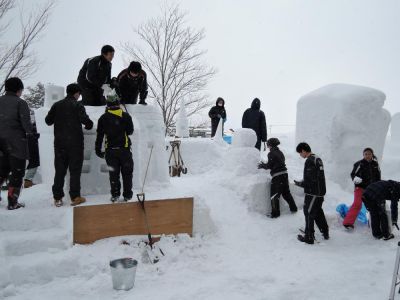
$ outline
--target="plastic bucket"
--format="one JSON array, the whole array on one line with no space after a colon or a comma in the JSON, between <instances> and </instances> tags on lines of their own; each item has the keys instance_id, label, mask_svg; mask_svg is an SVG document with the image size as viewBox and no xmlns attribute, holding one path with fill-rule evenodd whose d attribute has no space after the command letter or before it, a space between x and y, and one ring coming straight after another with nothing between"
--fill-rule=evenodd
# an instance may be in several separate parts
<instances>
[{"instance_id":1,"label":"plastic bucket","mask_svg":"<svg viewBox=\"0 0 400 300\"><path fill-rule=\"evenodd\" d=\"M131 290L134 285L135 278L137 266L138 262L131 258L123 258L110 261L110 265L112 278L113 288L116 290Z\"/></svg>"}]
</instances>

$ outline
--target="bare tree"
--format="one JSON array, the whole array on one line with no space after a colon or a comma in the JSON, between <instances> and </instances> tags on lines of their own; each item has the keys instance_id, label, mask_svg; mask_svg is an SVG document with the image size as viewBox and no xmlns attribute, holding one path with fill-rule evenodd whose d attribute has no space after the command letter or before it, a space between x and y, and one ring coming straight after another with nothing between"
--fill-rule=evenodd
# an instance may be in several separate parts
<instances>
[{"instance_id":1,"label":"bare tree","mask_svg":"<svg viewBox=\"0 0 400 300\"><path fill-rule=\"evenodd\" d=\"M21 32L14 42L10 43L6 42L5 35L8 34L12 23L5 20L8 15L8 13L16 9L17 4L17 0L0 0L0 76L1 80L0 87L0 93L4 88L4 81L11 76L17 76L23 79L28 77L33 74L36 70L38 63L36 59L35 53L31 51L32 46L46 27L48 23L50 14L54 6L54 1L50 1L30 12L27 17L23 17L23 8L21 8L19 16Z\"/></svg>"},{"instance_id":2,"label":"bare tree","mask_svg":"<svg viewBox=\"0 0 400 300\"><path fill-rule=\"evenodd\" d=\"M136 28L135 32L142 45L129 42L122 44L122 48L131 60L139 61L145 69L148 75L150 97L154 98L162 111L165 124L167 129L175 125L175 117L180 109L180 100L185 100L188 117L199 112L210 105L205 89L209 81L216 72L214 68L210 67L202 60L206 51L197 49L204 36L204 30L196 30L186 25L186 14L181 12L178 6L171 7L165 6L160 16L150 20Z\"/></svg>"}]
</instances>

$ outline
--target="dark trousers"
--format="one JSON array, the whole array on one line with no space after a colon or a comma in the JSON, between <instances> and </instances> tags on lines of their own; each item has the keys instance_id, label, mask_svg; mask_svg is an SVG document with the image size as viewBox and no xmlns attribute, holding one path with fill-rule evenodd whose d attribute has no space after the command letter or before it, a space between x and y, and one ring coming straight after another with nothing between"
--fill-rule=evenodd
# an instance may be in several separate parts
<instances>
[{"instance_id":1,"label":"dark trousers","mask_svg":"<svg viewBox=\"0 0 400 300\"><path fill-rule=\"evenodd\" d=\"M130 149L126 148L121 148L119 149L107 149L105 157L106 162L110 169L109 174L111 190L111 195L114 197L119 197L121 193L120 173L122 175L123 187L123 197L131 199L133 194L132 189L132 185L133 171L134 165Z\"/></svg>"},{"instance_id":2,"label":"dark trousers","mask_svg":"<svg viewBox=\"0 0 400 300\"><path fill-rule=\"evenodd\" d=\"M386 201L382 200L368 199L367 197L363 197L362 199L366 207L370 214L370 217L372 233L374 237L381 237L382 235L385 237L389 236L389 223L388 217L386 213Z\"/></svg>"},{"instance_id":3,"label":"dark trousers","mask_svg":"<svg viewBox=\"0 0 400 300\"><path fill-rule=\"evenodd\" d=\"M288 204L291 211L297 211L297 207L293 198L290 192L288 178L288 174L282 174L272 178L271 185L270 193L271 197L271 206L272 208L271 215L280 216L280 209L279 200L281 195Z\"/></svg>"},{"instance_id":4,"label":"dark trousers","mask_svg":"<svg viewBox=\"0 0 400 300\"><path fill-rule=\"evenodd\" d=\"M261 138L258 138L257 136L257 141L255 147L259 150L261 150Z\"/></svg>"},{"instance_id":5,"label":"dark trousers","mask_svg":"<svg viewBox=\"0 0 400 300\"><path fill-rule=\"evenodd\" d=\"M72 200L73 199L80 196L80 180L83 162L83 146L79 146L75 147L69 147L67 148L55 147L55 161L54 159L55 171L54 184L52 188L54 199L58 200L64 198L64 192L63 190L65 178L68 169L69 170L70 176L70 189L69 194Z\"/></svg>"},{"instance_id":6,"label":"dark trousers","mask_svg":"<svg viewBox=\"0 0 400 300\"><path fill-rule=\"evenodd\" d=\"M82 104L86 106L102 106L106 104L105 98L103 95L103 90L101 89L96 89L98 88L93 89L83 88L82 91Z\"/></svg>"},{"instance_id":7,"label":"dark trousers","mask_svg":"<svg viewBox=\"0 0 400 300\"><path fill-rule=\"evenodd\" d=\"M309 195L305 195L304 205L303 209L305 217L305 235L314 235L314 220L321 233L328 233L329 229L324 213L322 206L324 199L324 197L315 196Z\"/></svg>"},{"instance_id":8,"label":"dark trousers","mask_svg":"<svg viewBox=\"0 0 400 300\"><path fill-rule=\"evenodd\" d=\"M8 178L9 183L9 187L20 188L22 185L23 178L25 174L26 159L17 158L13 156L8 154L6 149L2 149L0 144L0 182L4 182Z\"/></svg>"}]
</instances>

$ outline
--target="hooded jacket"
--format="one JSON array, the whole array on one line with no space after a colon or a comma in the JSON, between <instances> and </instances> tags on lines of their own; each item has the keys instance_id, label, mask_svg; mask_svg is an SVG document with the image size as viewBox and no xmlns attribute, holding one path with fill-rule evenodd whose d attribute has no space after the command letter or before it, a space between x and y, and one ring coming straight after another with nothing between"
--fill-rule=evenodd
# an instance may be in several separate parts
<instances>
[{"instance_id":1,"label":"hooded jacket","mask_svg":"<svg viewBox=\"0 0 400 300\"><path fill-rule=\"evenodd\" d=\"M251 107L244 112L242 119L242 128L249 128L253 129L256 133L257 137L257 139L263 141L261 142L266 142L267 140L267 128L265 116L264 112L260 110L260 108L261 104L259 99L255 98L252 102Z\"/></svg>"},{"instance_id":2,"label":"hooded jacket","mask_svg":"<svg viewBox=\"0 0 400 300\"><path fill-rule=\"evenodd\" d=\"M226 119L226 111L224 105L225 105L225 101L222 99L217 99L216 104L216 105L211 108L209 112L209 116L211 119L212 130L213 129L217 129L220 119L221 118L222 120ZM218 106L218 102L221 102L222 100L223 104L222 106Z\"/></svg>"},{"instance_id":3,"label":"hooded jacket","mask_svg":"<svg viewBox=\"0 0 400 300\"><path fill-rule=\"evenodd\" d=\"M356 176L362 179L362 182L358 184L355 184L355 186L364 189L370 184L374 182L382 180L381 179L381 173L378 162L374 159L369 162L367 160L363 159L354 164L353 169L351 173L351 177L353 181Z\"/></svg>"}]
</instances>

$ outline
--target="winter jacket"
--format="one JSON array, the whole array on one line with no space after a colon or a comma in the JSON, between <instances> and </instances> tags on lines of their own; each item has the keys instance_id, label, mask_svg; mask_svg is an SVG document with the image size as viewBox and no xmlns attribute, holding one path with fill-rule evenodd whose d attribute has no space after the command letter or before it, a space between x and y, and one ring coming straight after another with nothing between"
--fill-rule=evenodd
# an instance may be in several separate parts
<instances>
[{"instance_id":1,"label":"winter jacket","mask_svg":"<svg viewBox=\"0 0 400 300\"><path fill-rule=\"evenodd\" d=\"M95 144L96 154L101 152L104 137L105 135L105 149L111 149L130 148L131 142L128 136L133 134L134 129L132 120L131 116L127 113L122 111L122 109L112 109L108 108L106 112L102 115L98 121L97 130L97 136Z\"/></svg>"},{"instance_id":2,"label":"winter jacket","mask_svg":"<svg viewBox=\"0 0 400 300\"><path fill-rule=\"evenodd\" d=\"M29 159L29 154L27 138L32 132L32 128L29 109L27 103L16 95L15 93L7 92L6 94L0 97L0 137L1 143L7 149L2 151L8 151L8 154L20 159Z\"/></svg>"},{"instance_id":3,"label":"winter jacket","mask_svg":"<svg viewBox=\"0 0 400 300\"><path fill-rule=\"evenodd\" d=\"M29 157L29 162L27 168L28 169L36 168L40 166L40 162L39 149L38 140L41 134L37 133L36 124L32 122L33 133L30 135L28 135L28 139Z\"/></svg>"},{"instance_id":4,"label":"winter jacket","mask_svg":"<svg viewBox=\"0 0 400 300\"><path fill-rule=\"evenodd\" d=\"M272 177L273 176L278 173L283 173L281 174L287 173L287 170L285 162L285 157L278 147L272 147L269 152L268 155L268 161L265 165L261 166L266 169L270 169L270 173Z\"/></svg>"},{"instance_id":5,"label":"winter jacket","mask_svg":"<svg viewBox=\"0 0 400 300\"><path fill-rule=\"evenodd\" d=\"M254 99L251 105L251 108L247 109L244 113L242 119L242 128L249 128L253 129L256 133L258 141L266 142L267 140L267 128L265 116L264 112L260 110L260 106L261 104L259 99Z\"/></svg>"},{"instance_id":6,"label":"winter jacket","mask_svg":"<svg viewBox=\"0 0 400 300\"><path fill-rule=\"evenodd\" d=\"M117 78L118 82L118 86L116 90L121 100L121 103L126 104L136 104L138 95L141 103L146 99L148 92L147 75L144 70L140 71L139 75L135 77L131 76L128 69L124 69L124 70L120 72Z\"/></svg>"},{"instance_id":7,"label":"winter jacket","mask_svg":"<svg viewBox=\"0 0 400 300\"><path fill-rule=\"evenodd\" d=\"M97 90L101 89L103 84L107 84L111 83L111 70L112 66L111 62L106 60L103 55L99 55L101 56L96 56L92 58L88 58L84 63L79 73L77 81L82 89L97 89Z\"/></svg>"},{"instance_id":8,"label":"winter jacket","mask_svg":"<svg viewBox=\"0 0 400 300\"><path fill-rule=\"evenodd\" d=\"M304 169L303 180L300 184L304 189L304 193L310 195L323 197L326 193L326 185L324 172L324 168L322 160L314 154L312 154L306 159Z\"/></svg>"},{"instance_id":9,"label":"winter jacket","mask_svg":"<svg viewBox=\"0 0 400 300\"><path fill-rule=\"evenodd\" d=\"M382 180L381 179L381 173L378 162L375 160L373 160L369 162L367 160L363 159L354 164L353 171L352 169L351 176L353 181L356 176L362 179L362 182L358 184L355 184L355 186L364 189L370 184L374 182Z\"/></svg>"},{"instance_id":10,"label":"winter jacket","mask_svg":"<svg viewBox=\"0 0 400 300\"><path fill-rule=\"evenodd\" d=\"M397 222L398 218L398 202L400 198L400 182L389 180L387 181L379 181L372 183L364 190L363 194L363 198L367 198L369 201L384 202L387 200L391 200L391 213L393 222Z\"/></svg>"},{"instance_id":11,"label":"winter jacket","mask_svg":"<svg viewBox=\"0 0 400 300\"><path fill-rule=\"evenodd\" d=\"M219 124L220 120L224 121L225 119L226 121L226 111L224 106L225 102L223 99L217 99L216 105L211 108L208 114L211 119L211 122L212 136L214 136ZM223 102L223 106L218 106L218 102L222 102L221 101Z\"/></svg>"},{"instance_id":12,"label":"winter jacket","mask_svg":"<svg viewBox=\"0 0 400 300\"><path fill-rule=\"evenodd\" d=\"M86 113L85 107L72 96L67 96L66 98L53 104L45 119L46 124L50 126L54 124L54 146L64 148L75 147L79 147L83 148L84 136L83 138L82 124L85 125L85 129L89 130L93 127L93 123Z\"/></svg>"}]
</instances>

